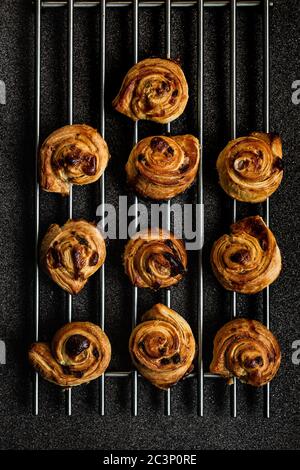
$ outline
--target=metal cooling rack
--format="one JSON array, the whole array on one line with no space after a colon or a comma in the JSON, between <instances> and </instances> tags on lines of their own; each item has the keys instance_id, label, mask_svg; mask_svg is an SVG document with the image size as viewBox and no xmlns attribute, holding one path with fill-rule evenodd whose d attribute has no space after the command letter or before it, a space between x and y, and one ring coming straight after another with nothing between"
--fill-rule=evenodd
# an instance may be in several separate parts
<instances>
[{"instance_id":1,"label":"metal cooling rack","mask_svg":"<svg viewBox=\"0 0 300 470\"><path fill-rule=\"evenodd\" d=\"M231 106L231 139L236 138L237 119L236 104L237 100L236 87L236 75L237 61L236 54L237 8L261 7L263 16L264 32L263 42L264 46L264 131L269 133L269 94L270 68L269 9L272 4L269 0L249 1L226 0L210 1L199 0L193 1L150 0L146 1L133 0L123 1L73 1L50 1L35 0L35 149L36 171L35 206L35 276L34 299L34 340L39 341L39 317L40 311L39 286L38 247L39 236L40 192L38 180L38 155L40 140L40 118L41 62L41 13L43 9L63 7L68 9L68 123L72 125L73 119L73 20L74 8L100 8L100 62L101 66L100 81L100 132L105 139L105 110L104 106L105 78L106 8L128 7L132 9L133 29L133 63L138 62L139 37L139 8L165 7L165 57L171 57L171 9L189 7L197 9L197 30L198 34L197 61L197 82L198 104L197 108L198 126L198 136L202 152L197 187L198 202L201 208L200 221L201 232L204 236L203 183L202 161L203 157L203 104L204 96L203 65L204 43L203 37L204 27L204 8L230 7L230 24ZM219 376L204 372L202 356L203 324L204 307L203 300L203 280L202 249L198 254L197 318L198 322L198 366L196 372L189 374L188 378L196 378L198 386L197 401L197 410L199 417L204 415L204 379L219 379ZM138 413L138 381L140 376L136 370L129 371L107 372L100 378L99 397L99 412L102 417L105 413L105 378L119 378L131 376L132 386L132 413L135 417ZM100 271L100 325L104 330L105 324L105 264ZM39 375L34 373L33 410L34 415L39 415ZM136 326L138 306L138 287L132 287L132 327ZM264 323L269 329L270 315L269 287L264 290ZM236 379L231 389L231 416L237 417L237 394ZM264 415L270 417L270 388L269 383L264 389ZM165 415L171 415L171 390L165 391ZM231 316L237 317L237 293L231 293ZM70 388L66 395L66 415L72 415L72 396ZM103 208L105 201L105 174L100 181L100 203ZM72 321L72 296L68 295L67 313L69 321ZM133 145L138 141L138 122L133 124ZM267 200L264 209L265 222L269 225L269 200ZM68 216L72 219L72 187L68 202ZM171 307L171 294L168 288L165 295L165 304ZM234 199L232 206L232 221L236 220L237 204ZM166 227L170 227L170 210L168 210ZM134 200L136 215L138 207L138 199L135 195ZM170 131L169 123L166 130Z\"/></svg>"}]
</instances>

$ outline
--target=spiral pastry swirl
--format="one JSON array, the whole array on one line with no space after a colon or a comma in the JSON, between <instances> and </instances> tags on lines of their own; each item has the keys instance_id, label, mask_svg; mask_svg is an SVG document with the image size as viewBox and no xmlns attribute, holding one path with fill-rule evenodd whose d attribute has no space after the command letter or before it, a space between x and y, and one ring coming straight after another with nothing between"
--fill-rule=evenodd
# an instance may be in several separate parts
<instances>
[{"instance_id":1,"label":"spiral pastry swirl","mask_svg":"<svg viewBox=\"0 0 300 470\"><path fill-rule=\"evenodd\" d=\"M161 123L167 123L172 121L179 117L183 112L187 103L188 97L188 86L183 72L179 65L174 61L169 59L149 58L139 62L129 70L124 79L119 92L112 104L115 109L135 121L140 119L155 121Z\"/></svg>"},{"instance_id":2,"label":"spiral pastry swirl","mask_svg":"<svg viewBox=\"0 0 300 470\"><path fill-rule=\"evenodd\" d=\"M281 354L279 345L273 334L260 322L243 318L239 318L231 321L226 324L218 331L214 341L213 359L210 367L210 371L225 378L232 384L232 377L236 377L243 382L256 387L260 387L271 381L276 374L279 368L281 360Z\"/></svg>"},{"instance_id":3,"label":"spiral pastry swirl","mask_svg":"<svg viewBox=\"0 0 300 470\"><path fill-rule=\"evenodd\" d=\"M44 142L40 151L40 185L45 191L59 193L65 195L69 194L70 184L81 185L89 184L98 180L103 173L107 165L109 158L109 151L106 143L96 130L89 126L84 124L80 124L65 126L53 132Z\"/></svg>"},{"instance_id":4,"label":"spiral pastry swirl","mask_svg":"<svg viewBox=\"0 0 300 470\"><path fill-rule=\"evenodd\" d=\"M277 190L281 182L283 174L282 145L280 137L274 134L255 132L248 136L238 138L229 142L220 154L217 160L217 167L220 184L224 191L230 196L240 201L246 202L257 203L264 201Z\"/></svg>"},{"instance_id":5,"label":"spiral pastry swirl","mask_svg":"<svg viewBox=\"0 0 300 470\"><path fill-rule=\"evenodd\" d=\"M61 227L56 224L52 224L49 228L41 244L41 263L48 274L58 285L71 294L77 294L85 285L89 277L95 273L103 265L106 255L106 251L105 242L101 234L94 224L83 220L69 220Z\"/></svg>"},{"instance_id":6,"label":"spiral pastry swirl","mask_svg":"<svg viewBox=\"0 0 300 470\"><path fill-rule=\"evenodd\" d=\"M156 200L170 199L186 190L193 182L196 176L199 165L199 141L191 135L169 137L163 136L148 137L138 142L131 152L129 159L126 165L127 178L129 185L133 187L140 195Z\"/></svg>"},{"instance_id":7,"label":"spiral pastry swirl","mask_svg":"<svg viewBox=\"0 0 300 470\"><path fill-rule=\"evenodd\" d=\"M158 229L145 230L137 233L130 239L125 248L124 257L124 265L126 274L128 275L133 285L142 288L150 288L155 290L168 287L178 283L182 279L187 267L187 255L182 241L176 238L169 231Z\"/></svg>"},{"instance_id":8,"label":"spiral pastry swirl","mask_svg":"<svg viewBox=\"0 0 300 470\"><path fill-rule=\"evenodd\" d=\"M224 235L214 243L211 253L211 263L214 274L225 289L247 294L257 293L275 281L281 270L281 255L274 236L263 220L260 216L252 216L241 220L231 226L231 235Z\"/></svg>"},{"instance_id":9,"label":"spiral pastry swirl","mask_svg":"<svg viewBox=\"0 0 300 470\"><path fill-rule=\"evenodd\" d=\"M142 375L154 385L161 389L167 389L174 385L193 369L193 362L195 355L195 340L191 329L186 320L173 310L162 304L156 304L142 316L142 322L132 332L129 343L129 349L134 365Z\"/></svg>"},{"instance_id":10,"label":"spiral pastry swirl","mask_svg":"<svg viewBox=\"0 0 300 470\"><path fill-rule=\"evenodd\" d=\"M108 338L99 326L89 322L73 322L67 324L58 330L54 336L51 344L44 342L37 342L32 344L29 351L29 362L40 375L45 379L59 386L67 388L80 385L96 379L104 373L110 363L111 355L111 346Z\"/></svg>"}]
</instances>

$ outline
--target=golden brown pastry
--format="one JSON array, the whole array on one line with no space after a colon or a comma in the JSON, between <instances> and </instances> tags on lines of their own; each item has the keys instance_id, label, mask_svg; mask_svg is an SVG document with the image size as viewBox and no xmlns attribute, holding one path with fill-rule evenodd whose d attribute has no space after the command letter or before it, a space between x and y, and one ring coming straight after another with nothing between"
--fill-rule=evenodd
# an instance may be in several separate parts
<instances>
[{"instance_id":1,"label":"golden brown pastry","mask_svg":"<svg viewBox=\"0 0 300 470\"><path fill-rule=\"evenodd\" d=\"M210 371L227 379L231 383L234 376L243 382L251 385L257 387L264 385L272 380L279 368L281 360L281 354L279 345L273 334L260 322L243 318L237 318L224 325L218 332L214 340L213 360L210 366Z\"/></svg>"},{"instance_id":2,"label":"golden brown pastry","mask_svg":"<svg viewBox=\"0 0 300 470\"><path fill-rule=\"evenodd\" d=\"M161 389L167 389L175 384L193 369L193 362L195 355L195 340L191 328L184 318L174 311L162 304L156 304L148 311L143 315L141 323L135 327L131 335L129 343L129 348L133 363L140 373L155 386Z\"/></svg>"},{"instance_id":3,"label":"golden brown pastry","mask_svg":"<svg viewBox=\"0 0 300 470\"><path fill-rule=\"evenodd\" d=\"M217 160L217 168L219 176L220 185L228 195L240 201L256 203L264 201L277 189L281 182L283 174L282 145L279 135L254 132L248 136L238 138L229 142L220 154Z\"/></svg>"},{"instance_id":4,"label":"golden brown pastry","mask_svg":"<svg viewBox=\"0 0 300 470\"><path fill-rule=\"evenodd\" d=\"M136 121L140 119L155 121L161 123L167 123L172 121L179 117L183 112L187 103L188 97L188 86L183 72L180 66L174 61L169 59L149 58L139 62L129 70L124 79L119 92L112 104L116 110Z\"/></svg>"},{"instance_id":5,"label":"golden brown pastry","mask_svg":"<svg viewBox=\"0 0 300 470\"><path fill-rule=\"evenodd\" d=\"M193 135L183 135L170 137L163 136L147 137L137 143L131 152L129 159L126 165L127 179L129 184L142 196L157 200L169 199L185 191L194 182L199 166L199 141Z\"/></svg>"},{"instance_id":6,"label":"golden brown pastry","mask_svg":"<svg viewBox=\"0 0 300 470\"><path fill-rule=\"evenodd\" d=\"M45 379L62 387L71 387L80 385L96 379L104 373L110 363L111 355L111 346L109 340L106 335L99 326L89 322L73 322L65 325L56 332L51 343L39 342L32 344L29 351L29 362L40 375Z\"/></svg>"},{"instance_id":7,"label":"golden brown pastry","mask_svg":"<svg viewBox=\"0 0 300 470\"><path fill-rule=\"evenodd\" d=\"M103 265L106 255L106 251L105 242L101 234L94 224L83 220L69 220L61 227L56 224L52 224L49 228L41 243L41 249L40 256L42 265L54 282L71 294L77 294L85 285L89 277L95 273Z\"/></svg>"},{"instance_id":8,"label":"golden brown pastry","mask_svg":"<svg viewBox=\"0 0 300 470\"><path fill-rule=\"evenodd\" d=\"M69 194L70 183L77 185L84 185L94 182L100 178L104 171L107 165L109 157L109 153L107 145L96 129L84 124L78 124L74 125L67 125L53 132L44 142L40 151L40 185L45 191L59 193L65 195Z\"/></svg>"},{"instance_id":9,"label":"golden brown pastry","mask_svg":"<svg viewBox=\"0 0 300 470\"><path fill-rule=\"evenodd\" d=\"M281 255L274 236L270 229L266 226L263 220L260 216L252 216L241 220L231 226L231 235L224 235L214 243L211 253L211 263L214 274L225 289L247 294L257 293L275 281L281 270Z\"/></svg>"},{"instance_id":10,"label":"golden brown pastry","mask_svg":"<svg viewBox=\"0 0 300 470\"><path fill-rule=\"evenodd\" d=\"M160 288L166 288L178 283L182 279L187 267L187 254L183 242L175 238L173 234L165 230L155 228L150 230L146 230L136 233L128 242L125 248L124 257L124 261L125 271L134 285L141 288L151 288L156 290Z\"/></svg>"}]
</instances>

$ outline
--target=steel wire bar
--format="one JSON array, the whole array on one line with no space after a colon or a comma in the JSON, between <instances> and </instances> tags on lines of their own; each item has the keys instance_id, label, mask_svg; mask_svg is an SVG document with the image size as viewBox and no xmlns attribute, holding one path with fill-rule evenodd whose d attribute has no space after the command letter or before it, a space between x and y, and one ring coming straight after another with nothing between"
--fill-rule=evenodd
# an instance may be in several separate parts
<instances>
[{"instance_id":1,"label":"steel wire bar","mask_svg":"<svg viewBox=\"0 0 300 470\"><path fill-rule=\"evenodd\" d=\"M197 23L198 48L197 67L197 74L198 116L198 136L200 147L200 162L197 186L197 196L200 213L200 240L201 246L198 255L198 273L197 312L198 334L198 365L197 378L198 382L197 405L197 411L199 416L203 416L204 412L204 386L203 355L203 316L204 312L203 297L203 271L202 248L204 241L204 202L203 179L203 107L204 90L203 85L203 80L204 68L203 64L204 58L204 0L198 0Z\"/></svg>"},{"instance_id":2,"label":"steel wire bar","mask_svg":"<svg viewBox=\"0 0 300 470\"><path fill-rule=\"evenodd\" d=\"M139 27L139 0L133 0L133 61L135 65L138 61ZM138 375L137 370L132 370L132 412L133 416L137 416L138 412ZM135 286L133 286L132 291L132 329L136 326L137 322L138 298L138 288ZM133 138L133 146L138 142L138 121L134 121ZM135 218L136 224L138 219L138 200L137 196L134 196ZM137 224L134 229L137 230Z\"/></svg>"},{"instance_id":3,"label":"steel wire bar","mask_svg":"<svg viewBox=\"0 0 300 470\"><path fill-rule=\"evenodd\" d=\"M229 6L231 0L223 0L211 1L207 0L209 1L204 1L204 7L209 8L217 8ZM92 0L90 1L74 1L74 8L85 8L94 7L98 6L102 1ZM109 8L114 8L127 7L132 5L134 0L126 0L124 1L108 1L105 6ZM188 7L196 6L199 0L185 1L180 1L176 0L171 2L171 7L183 8ZM139 7L142 8L157 7L165 5L165 0L157 0L153 1L149 1L143 1L139 2ZM49 0L42 2L42 7L50 8L63 7L67 5L67 1L57 1ZM241 1L237 1L237 7L255 7L260 6L262 0L247 0ZM273 2L269 1L270 6L273 6Z\"/></svg>"},{"instance_id":4,"label":"steel wire bar","mask_svg":"<svg viewBox=\"0 0 300 470\"><path fill-rule=\"evenodd\" d=\"M165 0L165 50L167 58L171 58L171 0ZM171 391L169 388L165 393L165 402L164 406L165 410L165 415L170 417L171 411ZM171 223L170 212L171 204L169 199L167 205L166 229L170 231L171 227ZM168 308L172 307L171 306L171 290L168 288L165 293L165 302ZM166 131L170 134L171 128L170 122L166 126Z\"/></svg>"},{"instance_id":5,"label":"steel wire bar","mask_svg":"<svg viewBox=\"0 0 300 470\"><path fill-rule=\"evenodd\" d=\"M71 126L73 123L73 36L74 14L74 4L73 0L68 0L68 122ZM72 391L70 387L66 391L66 411L68 416L71 416L72 412ZM68 200L68 218L72 220L73 214L73 191L72 184L70 184L70 190ZM68 294L67 310L67 314L68 322L72 322L72 295Z\"/></svg>"},{"instance_id":6,"label":"steel wire bar","mask_svg":"<svg viewBox=\"0 0 300 470\"><path fill-rule=\"evenodd\" d=\"M106 43L106 0L101 0L100 9L100 133L105 140L105 71L106 57L105 53ZM100 269L100 323L102 330L105 330L105 265L104 263ZM99 412L101 416L105 416L105 373L99 378ZM100 180L99 186L101 211L102 229L104 231L104 222L105 210L104 206L105 202L105 171Z\"/></svg>"},{"instance_id":7,"label":"steel wire bar","mask_svg":"<svg viewBox=\"0 0 300 470\"><path fill-rule=\"evenodd\" d=\"M230 19L230 97L230 112L231 120L230 118L231 130L231 139L235 139L236 137L237 120L236 105L236 43L237 21L237 4L236 0L231 0ZM230 389L231 403L231 413L232 417L237 417L237 382L235 376L233 379L233 383ZM234 318L237 316L237 299L236 292L231 293L231 317ZM234 198L232 202L232 222L236 223L237 207L237 202Z\"/></svg>"},{"instance_id":8,"label":"steel wire bar","mask_svg":"<svg viewBox=\"0 0 300 470\"><path fill-rule=\"evenodd\" d=\"M34 340L39 341L39 312L40 308L39 285L39 275L38 252L39 235L40 215L40 194L38 170L38 157L40 133L40 94L41 58L41 0L36 0L35 11L35 251L34 256L35 260L34 275ZM39 377L37 371L34 374L33 401L33 414L37 416L39 413Z\"/></svg>"},{"instance_id":9,"label":"steel wire bar","mask_svg":"<svg viewBox=\"0 0 300 470\"><path fill-rule=\"evenodd\" d=\"M201 241L203 242L204 222L203 172L202 168L203 152L203 111L204 95L203 72L204 42L204 7L230 6L230 90L231 94L230 107L231 139L236 138L237 121L236 104L236 45L237 23L237 7L263 6L264 42L264 130L269 133L270 99L270 44L269 9L274 3L267 0L253 1L240 1L234 0L212 1L199 0L195 1L182 1L160 0L147 2L138 0L114 2L105 0L80 2L72 0L62 1L46 1L36 0L35 5L35 155L36 165L35 174L36 180L35 203L35 258L34 315L34 337L37 342L39 338L39 312L40 308L38 254L38 246L40 215L40 192L38 180L38 156L40 132L41 58L41 11L43 7L54 7L67 6L68 10L68 123L73 124L73 38L74 8L100 6L100 132L105 139L105 110L104 106L105 84L106 8L132 6L133 36L133 62L138 63L139 25L139 8L144 7L165 6L165 39L166 57L171 58L171 8L176 7L197 6L197 26L198 44L197 55L198 135L201 151L201 159L197 187L197 199L200 206ZM199 416L203 416L204 388L204 378L219 378L218 375L204 372L202 356L203 340L203 279L202 250L200 247L198 259L198 297L197 306L198 328L198 368L196 372L189 374L187 378L198 378L197 408ZM132 377L132 413L135 417L138 413L138 378L142 376L136 370L132 371L109 371L100 378L99 401L99 411L102 416L105 412L105 377L115 378ZM105 322L105 271L104 264L100 271L100 325L104 330ZM136 327L138 306L138 287L132 287L132 328ZM39 381L38 374L34 373L33 412L37 416L39 412ZM264 320L268 329L270 322L270 308L269 287L264 292ZM237 404L236 379L231 389L231 415L237 417ZM266 416L270 417L270 389L269 384L265 388L264 412ZM100 203L104 209L105 197L105 179L104 174L100 181ZM171 415L171 396L169 390L165 394L165 415ZM236 292L231 295L231 314L233 318L237 316L237 303ZM72 415L72 398L70 388L66 395L66 410L68 415ZM67 312L68 322L72 321L72 297L68 295ZM73 215L72 186L68 202L68 215L71 219ZM135 121L133 129L133 145L138 142L138 125ZM269 199L264 206L265 221L269 226ZM165 297L166 306L170 307L171 301L170 289L167 289ZM232 219L236 222L237 206L234 200L232 210ZM135 215L137 221L138 209L138 198L134 195ZM170 231L170 202L168 202L167 227ZM170 123L166 130L170 133Z\"/></svg>"},{"instance_id":10,"label":"steel wire bar","mask_svg":"<svg viewBox=\"0 0 300 470\"><path fill-rule=\"evenodd\" d=\"M264 42L264 131L269 134L270 131L270 31L269 8L269 1L264 0L263 5ZM264 303L264 321L267 328L269 329L270 325L270 293L269 286L267 286L263 293ZM270 416L270 382L264 388L264 414L268 419ZM264 204L264 216L267 226L269 226L270 220L270 216L269 197Z\"/></svg>"}]
</instances>

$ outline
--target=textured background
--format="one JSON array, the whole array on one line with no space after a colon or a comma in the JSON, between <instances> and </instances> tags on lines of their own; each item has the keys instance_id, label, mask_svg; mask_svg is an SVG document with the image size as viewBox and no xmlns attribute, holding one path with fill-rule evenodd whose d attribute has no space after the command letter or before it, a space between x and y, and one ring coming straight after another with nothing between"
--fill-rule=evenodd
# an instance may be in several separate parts
<instances>
[{"instance_id":1,"label":"textured background","mask_svg":"<svg viewBox=\"0 0 300 470\"><path fill-rule=\"evenodd\" d=\"M130 379L106 380L106 416L102 419L97 413L97 383L82 387L73 392L73 417L65 417L63 393L50 384L40 381L40 417L31 416L32 382L26 358L28 345L32 339L33 256L34 132L34 16L31 2L3 0L0 6L0 77L7 85L7 105L0 107L0 212L1 216L0 339L7 341L7 366L0 366L0 448L127 449L221 449L299 448L299 368L291 363L292 342L299 337L299 281L297 255L299 243L299 125L300 107L291 103L291 83L300 77L300 29L298 21L300 10L299 1L275 0L271 13L271 129L283 135L285 171L283 183L271 200L271 224L283 253L283 270L279 280L271 287L271 327L282 345L283 359L280 372L271 387L271 419L263 419L263 392L238 385L238 419L229 418L229 388L219 381L205 380L205 418L196 417L196 381L192 379L178 385L172 392L172 417L163 416L163 395L143 381L139 381L139 416L132 419L130 409ZM231 218L228 200L218 186L215 168L216 157L229 138L229 18L227 9L205 10L205 112L204 145L205 240L204 257L205 316L204 347L206 369L211 358L213 335L229 317L228 297L213 278L208 261L211 244L227 229ZM107 173L107 202L116 203L119 194L126 194L124 165L132 144L132 122L112 110L110 103L132 61L131 42L131 14L129 9L107 11L107 115L106 136L112 156ZM54 9L42 13L42 97L41 138L67 121L66 52L66 9ZM238 13L238 135L262 128L262 30L261 17L257 9L244 9ZM74 121L99 125L99 17L96 10L75 11L74 90ZM122 241L109 241L107 262L106 329L113 346L112 370L130 368L127 343L131 328L130 289L121 266ZM196 10L192 9L172 10L172 56L181 59L191 90L191 98L185 114L172 125L173 132L196 132L196 21ZM48 339L66 319L65 294L41 273L41 339ZM140 58L164 53L163 9L143 9L140 14ZM191 255L189 274L183 283L172 290L172 306L184 315L196 330L196 274ZM59 195L41 194L41 234L51 222L63 223L67 216L67 205ZM74 189L74 216L94 219L99 197L97 185ZM98 308L95 277L74 301L74 318L97 320ZM262 295L238 298L238 313L262 320ZM139 302L140 313L162 298L161 294L142 293ZM262 212L261 206L238 205L238 215ZM159 132L161 127L141 122L140 136ZM196 193L191 189L181 200L193 201Z\"/></svg>"}]
</instances>

